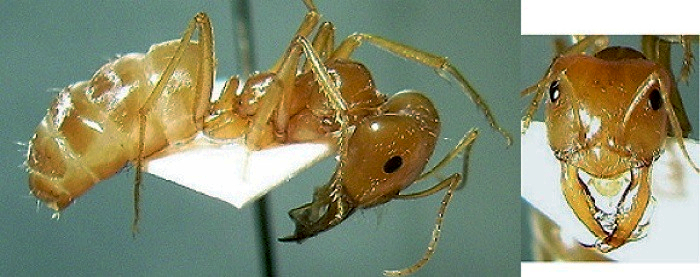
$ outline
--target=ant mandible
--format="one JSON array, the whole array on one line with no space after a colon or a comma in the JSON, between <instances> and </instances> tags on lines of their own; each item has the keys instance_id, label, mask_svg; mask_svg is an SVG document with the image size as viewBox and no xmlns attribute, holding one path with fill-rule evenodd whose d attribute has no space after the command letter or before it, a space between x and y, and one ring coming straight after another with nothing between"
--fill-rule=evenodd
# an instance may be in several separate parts
<instances>
[{"instance_id":1,"label":"ant mandible","mask_svg":"<svg viewBox=\"0 0 700 277\"><path fill-rule=\"evenodd\" d=\"M396 199L419 198L446 189L428 251L417 264L401 271L387 271L386 274L405 274L418 270L432 255L439 236L443 216L454 190L462 179L461 174L454 174L429 189L406 195L398 194L405 188L432 175L460 153L468 152L478 133L476 129L469 131L447 156L428 172L422 173L433 152L440 129L439 113L428 98L415 91L400 92L388 98L377 91L368 69L362 64L349 58L363 41L453 77L470 98L484 113L491 127L502 134L510 145L511 137L498 124L483 99L447 59L374 35L355 33L335 47L333 25L329 22L318 25L320 15L311 0L305 0L308 11L286 52L268 71L250 76L244 83L234 76L229 79L220 97L211 102L214 73L213 31L208 16L202 12L193 17L181 39L153 45L146 54L127 54L102 66L89 81L78 82L65 88L53 102L29 144L27 163L31 193L57 211L64 209L98 182L118 173L125 164L132 163L136 169L134 192L134 231L139 219L139 194L144 161L170 146L189 142L200 132L211 138L223 140L244 137L246 146L253 151L297 142L320 141L336 141L339 160L335 173L327 185L316 190L313 202L291 211L290 215L296 224L295 234L280 240L285 241L300 241L339 224L357 209L372 207ZM196 30L199 34L198 41L190 40ZM312 41L307 38L319 27ZM307 59L301 64L302 55Z\"/></svg>"}]
</instances>

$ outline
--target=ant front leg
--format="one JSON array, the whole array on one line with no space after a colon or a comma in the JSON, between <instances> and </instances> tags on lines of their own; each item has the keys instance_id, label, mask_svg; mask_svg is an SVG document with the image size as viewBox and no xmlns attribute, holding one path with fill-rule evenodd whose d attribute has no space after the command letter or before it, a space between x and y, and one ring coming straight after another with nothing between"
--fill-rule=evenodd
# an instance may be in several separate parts
<instances>
[{"instance_id":1,"label":"ant front leg","mask_svg":"<svg viewBox=\"0 0 700 277\"><path fill-rule=\"evenodd\" d=\"M347 58L361 45L362 41L366 41L379 48L399 56L419 63L437 70L441 78L445 72L452 76L456 80L463 90L482 112L485 116L491 127L502 135L506 140L507 145L511 145L512 141L510 134L499 125L486 102L474 88L463 76L455 66L445 57L438 56L382 37L374 35L357 33L347 37L333 53L329 59L340 58Z\"/></svg>"},{"instance_id":2,"label":"ant front leg","mask_svg":"<svg viewBox=\"0 0 700 277\"><path fill-rule=\"evenodd\" d=\"M328 100L328 104L335 112L335 120L340 126L338 146L339 160L338 166L331 182L315 191L313 201L305 205L290 211L289 216L294 220L296 227L294 235L278 239L282 241L293 241L300 242L307 238L338 224L354 212L343 192L344 169L347 156L348 140L350 136L350 130L348 124L347 105L339 90L312 44L305 37L297 36L292 43L289 49L289 57L299 57L303 52L322 90Z\"/></svg>"},{"instance_id":3,"label":"ant front leg","mask_svg":"<svg viewBox=\"0 0 700 277\"><path fill-rule=\"evenodd\" d=\"M442 224L444 220L444 215L454 192L459 186L461 180L466 184L468 169L469 157L473 143L478 135L478 129L473 129L464 136L460 142L448 155L429 171L421 175L415 182L418 182L432 175L447 164L460 153L464 153L464 178L459 174L454 174L436 185L425 190L409 194L399 194L393 199L412 199L425 197L447 188L447 191L441 203L436 220L435 225L427 250L421 259L412 266L399 270L385 270L383 275L390 276L398 276L407 275L415 272L421 268L430 260L436 249L440 237Z\"/></svg>"},{"instance_id":4,"label":"ant front leg","mask_svg":"<svg viewBox=\"0 0 700 277\"><path fill-rule=\"evenodd\" d=\"M465 165L463 170L465 175L463 181L466 183L468 169L469 155L471 148L479 133L479 129L474 128L465 134L465 135L457 145L435 166L419 177L415 182L421 181L431 176L440 170L461 153L464 153L464 159ZM416 198L412 195L419 196L415 194L421 194L419 197L427 196L433 194L431 193L426 194L420 193L415 193L411 195L397 195L397 199L404 198ZM441 189L437 189L435 192L439 191ZM431 190L431 189L425 191L427 192Z\"/></svg>"},{"instance_id":5,"label":"ant front leg","mask_svg":"<svg viewBox=\"0 0 700 277\"><path fill-rule=\"evenodd\" d=\"M327 185L317 189L314 194L313 202L292 210L288 213L296 225L295 235L278 239L282 241L295 241L300 242L307 238L338 224L354 212L354 208L350 207L348 201L342 192L342 185L344 174L344 167L347 154L348 140L350 133L348 124L347 105L335 83L312 45L305 37L297 36L292 43L289 50L289 56L298 58L302 53L306 56L307 62L311 65L311 69L316 77L323 93L327 96L329 106L335 111L335 120L340 126L340 130L338 146L339 156L339 164L333 179Z\"/></svg>"},{"instance_id":6,"label":"ant front leg","mask_svg":"<svg viewBox=\"0 0 700 277\"><path fill-rule=\"evenodd\" d=\"M143 167L145 156L145 145L147 130L147 118L155 107L156 103L162 96L169 82L173 77L176 68L180 63L184 55L187 48L193 45L190 40L195 30L199 29L199 37L197 45L199 51L198 64L196 79L194 100L192 106L192 119L198 131L204 127L204 119L209 111L209 102L213 84L214 74L213 39L212 30L209 18L205 13L198 13L190 22L183 36L180 40L174 54L170 59L166 67L157 83L145 101L138 110L138 143L136 159L136 172L134 188L134 218L132 226L132 232L137 234L140 215L139 205L140 189L144 167Z\"/></svg>"}]
</instances>

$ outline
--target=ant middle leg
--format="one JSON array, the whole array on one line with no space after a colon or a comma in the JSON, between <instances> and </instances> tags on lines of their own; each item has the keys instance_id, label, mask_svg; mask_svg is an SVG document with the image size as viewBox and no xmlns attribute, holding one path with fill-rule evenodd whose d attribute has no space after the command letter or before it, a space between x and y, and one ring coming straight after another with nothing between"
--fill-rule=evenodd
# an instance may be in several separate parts
<instances>
[{"instance_id":1,"label":"ant middle leg","mask_svg":"<svg viewBox=\"0 0 700 277\"><path fill-rule=\"evenodd\" d=\"M329 22L325 22L320 25L312 42L311 45L317 59L323 63L327 60L328 56L332 53L334 45L334 34L335 30L333 24ZM287 129L291 115L290 107L297 96L290 93L280 95L280 102L276 114L277 116L276 121L278 128L278 132L282 132ZM299 70L297 67L296 73L297 75L313 71L311 59L306 54L303 69Z\"/></svg>"},{"instance_id":2,"label":"ant middle leg","mask_svg":"<svg viewBox=\"0 0 700 277\"><path fill-rule=\"evenodd\" d=\"M301 36L304 37L309 37L310 35L316 27L320 18L320 15L315 5L312 0L303 0L308 10L298 29L293 37ZM277 72L282 66L286 57L282 56L271 68L270 71Z\"/></svg>"},{"instance_id":3,"label":"ant middle leg","mask_svg":"<svg viewBox=\"0 0 700 277\"><path fill-rule=\"evenodd\" d=\"M320 25L312 42L312 46L320 60L326 61L332 53L334 49L335 45L335 29L334 25L330 22L325 22ZM304 72L308 72L311 68L312 65L308 58L304 66Z\"/></svg>"}]
</instances>

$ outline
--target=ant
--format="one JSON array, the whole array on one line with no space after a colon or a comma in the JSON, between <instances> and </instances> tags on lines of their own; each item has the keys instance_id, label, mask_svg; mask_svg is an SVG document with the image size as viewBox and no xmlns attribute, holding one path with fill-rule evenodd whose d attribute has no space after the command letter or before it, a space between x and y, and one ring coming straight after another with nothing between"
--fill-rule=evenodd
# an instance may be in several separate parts
<instances>
[{"instance_id":1,"label":"ant","mask_svg":"<svg viewBox=\"0 0 700 277\"><path fill-rule=\"evenodd\" d=\"M87 81L78 82L63 89L53 102L30 142L27 157L30 191L38 198L56 211L62 210L100 181L115 175L127 164L133 164L136 169L134 189L134 233L139 219L139 193L145 161L171 146L186 144L199 134L221 141L243 138L246 146L253 151L302 142L328 142L336 147L339 159L335 173L327 185L316 190L313 202L291 211L290 215L296 224L296 232L280 241L301 241L337 225L358 209L368 208L396 199L420 198L446 189L428 251L419 262L405 270L384 272L394 276L418 271L430 258L438 241L443 214L463 176L456 173L425 190L409 194L399 194L408 186L431 176L463 151L466 159L479 131L473 128L432 170L422 173L433 152L440 130L438 111L427 97L417 91L404 91L388 97L378 92L368 68L350 57L363 42L432 68L455 79L462 89L484 113L491 127L511 142L509 134L499 126L486 103L471 85L447 59L379 36L358 33L350 36L336 47L334 39L334 25L328 21L319 25L320 15L311 0L304 0L308 11L285 53L268 71L255 74L243 81L235 76L230 77L218 99L211 101L215 65L213 32L209 18L205 13L199 13L190 21L182 38L153 45L147 53L127 54L104 65ZM191 40L196 30L199 39Z\"/></svg>"},{"instance_id":2,"label":"ant","mask_svg":"<svg viewBox=\"0 0 700 277\"><path fill-rule=\"evenodd\" d=\"M651 167L662 153L667 134L673 136L677 141L684 156L697 173L698 167L693 163L682 139L690 130L690 125L682 105L670 67L670 43L680 43L684 49L684 65L681 71L681 80L687 79L692 62L691 37L657 37L645 36L643 43L644 53L628 47L608 46L610 40L605 36L577 37L577 42L568 48L559 43L560 53L553 61L544 77L534 85L524 90L521 95L535 94L523 121L522 133L526 131L541 101L546 96L545 112L548 142L555 156L560 162L562 191L567 202L578 218L598 240L593 246L601 252L606 253L627 243L644 237L647 224L644 219L654 201L651 195ZM602 207L596 193L605 197L621 197L614 207ZM587 54L586 49L593 49L593 54Z\"/></svg>"}]
</instances>

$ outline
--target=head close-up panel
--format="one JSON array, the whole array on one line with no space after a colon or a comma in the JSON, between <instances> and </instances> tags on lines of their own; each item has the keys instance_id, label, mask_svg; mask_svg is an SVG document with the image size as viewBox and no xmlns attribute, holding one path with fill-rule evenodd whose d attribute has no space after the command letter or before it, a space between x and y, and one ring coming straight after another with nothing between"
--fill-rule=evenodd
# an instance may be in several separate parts
<instances>
[{"instance_id":1,"label":"head close-up panel","mask_svg":"<svg viewBox=\"0 0 700 277\"><path fill-rule=\"evenodd\" d=\"M698 256L698 127L698 67L696 58L698 54L697 36L590 36L586 37L546 36L522 36L521 41L521 80L523 115L523 129L521 149L522 239L522 260L527 261L564 261L599 260L657 262L698 262Z\"/></svg>"},{"instance_id":2,"label":"head close-up panel","mask_svg":"<svg viewBox=\"0 0 700 277\"><path fill-rule=\"evenodd\" d=\"M180 106L158 106L140 122L139 108L129 107L122 113L109 114L110 126L103 125L90 116L106 114L85 102L100 91L81 82L67 90L81 97L60 92L76 82L105 77L111 81L120 70L95 72L103 66L133 52L146 53L152 45L181 38L197 13L205 11L212 23L217 81L238 75L242 86L246 78L234 46L242 42L239 30L250 31L255 74L272 69L286 52L308 10L302 0L273 4L255 0L246 14L250 24L237 28L239 0L203 3L175 2L145 4L116 1L76 4L72 0L0 5L1 21L7 32L0 48L3 64L0 70L2 106L0 146L5 182L0 209L6 222L0 228L0 275L218 275L253 276L274 273L281 276L377 276L384 270L404 269L422 259L433 237L436 221L441 222L439 243L429 261L416 272L416 276L519 276L520 208L518 201L519 108L513 106L510 96L519 89L517 79L519 4L511 1L315 1L321 21L334 23L336 45L355 32L377 35L449 60L456 71L436 69L384 51L365 41L350 57L368 69L379 92L388 96L404 90L418 91L430 99L439 117L440 128L430 129L434 121L421 121L420 129L429 133L436 146L431 156L430 142L416 141L416 148L428 153L427 171L448 155L471 129L478 128L478 136L468 148L469 156L461 152L434 175L401 191L401 195L423 191L459 173L467 181L414 200L393 199L394 190L385 198L356 205L357 211L333 228L323 232L316 230L302 244L277 241L299 232L298 219L346 207L326 205L291 220L287 212L314 200L315 189L335 179L337 161L333 156L312 165L267 194L267 233L260 228L259 207L252 203L239 210L230 204L145 173L140 180L138 197L134 196L135 162L171 145L165 140L151 139L153 118L170 118ZM28 169L58 174L66 164L51 158L56 153L74 168L101 168L101 162L123 155L131 162L91 175L80 171L77 176L90 180L88 188L81 188L65 200L56 200L53 207L64 208L58 215L37 200L28 187ZM309 112L314 116L326 116L320 123L344 137L361 128L343 129L332 99ZM41 124L58 125L77 119L88 132L51 133L40 124L54 100L61 109L49 109L60 120ZM198 77L183 83L171 82L163 91L179 86L196 88L207 75L202 62L192 69L177 67L172 76L182 77L182 72L199 72ZM475 105L460 75L477 91L504 132L496 131L484 115L484 105ZM27 159L28 143L35 136L59 143ZM187 120L201 118L211 109L204 107L180 120L195 130L180 136L186 141L201 127ZM61 193L47 188L43 179L32 184L34 194L45 200ZM206 59L206 43L192 44L181 55L188 61L200 54ZM163 59L147 66L163 68L176 52L177 45L163 50ZM405 160L392 158L381 168L386 172L397 170ZM91 165L76 161L88 160L81 154L67 155L65 149L90 152ZM331 76L340 73L322 64L306 72L325 71ZM452 196L442 218L437 216L448 191ZM199 31L208 29L201 22L195 25L193 39L203 39ZM318 81L328 91L344 84ZM134 232L135 202L138 198L138 232ZM392 48L404 56L412 56L404 46ZM345 180L367 172L342 172ZM394 144L397 140L390 137L372 145ZM104 147L87 144L88 139L104 141ZM353 151L340 146L341 160ZM116 139L130 138L132 144L115 144ZM147 80L155 86L160 70ZM348 123L359 117L350 108ZM515 137L509 147L503 133ZM266 133L274 140L279 133L269 129ZM274 109L270 111L280 119L282 111ZM115 98L130 99L127 91ZM202 172L183 170L189 176ZM267 263L262 249L269 250ZM120 77L138 79L137 74ZM434 118L418 114L415 118ZM39 141L31 147L39 150ZM360 192L371 195L375 190Z\"/></svg>"}]
</instances>

